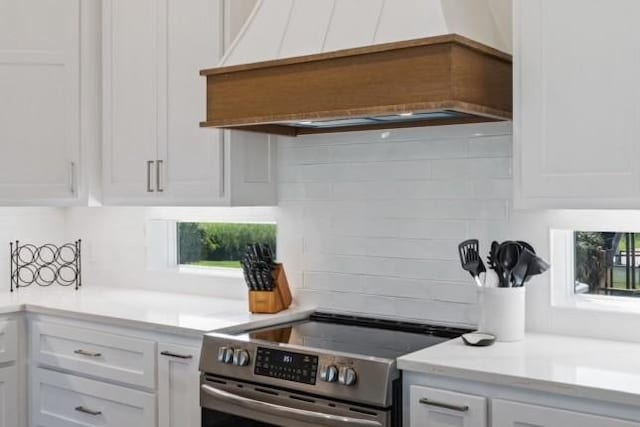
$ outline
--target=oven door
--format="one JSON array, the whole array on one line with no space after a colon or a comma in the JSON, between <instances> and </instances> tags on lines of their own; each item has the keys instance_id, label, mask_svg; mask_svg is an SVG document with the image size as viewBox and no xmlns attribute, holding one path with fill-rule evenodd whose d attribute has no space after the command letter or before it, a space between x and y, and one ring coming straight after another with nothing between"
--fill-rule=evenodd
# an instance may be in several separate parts
<instances>
[{"instance_id":1,"label":"oven door","mask_svg":"<svg viewBox=\"0 0 640 427\"><path fill-rule=\"evenodd\" d=\"M204 377L201 386L201 405L203 409L203 427L268 427L272 426L285 427L390 427L390 410L381 410L322 399L297 393L223 379Z\"/></svg>"}]
</instances>

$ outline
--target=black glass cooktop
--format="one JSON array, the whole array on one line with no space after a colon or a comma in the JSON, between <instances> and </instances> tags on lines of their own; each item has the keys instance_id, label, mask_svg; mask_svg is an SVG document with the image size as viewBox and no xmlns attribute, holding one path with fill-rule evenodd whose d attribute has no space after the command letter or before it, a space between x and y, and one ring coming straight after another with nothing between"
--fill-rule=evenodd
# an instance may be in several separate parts
<instances>
[{"instance_id":1,"label":"black glass cooktop","mask_svg":"<svg viewBox=\"0 0 640 427\"><path fill-rule=\"evenodd\" d=\"M471 330L407 322L402 322L326 313L314 313L309 319L252 331L247 333L250 338L270 342L289 344L324 350L343 352L392 359L455 338Z\"/></svg>"}]
</instances>

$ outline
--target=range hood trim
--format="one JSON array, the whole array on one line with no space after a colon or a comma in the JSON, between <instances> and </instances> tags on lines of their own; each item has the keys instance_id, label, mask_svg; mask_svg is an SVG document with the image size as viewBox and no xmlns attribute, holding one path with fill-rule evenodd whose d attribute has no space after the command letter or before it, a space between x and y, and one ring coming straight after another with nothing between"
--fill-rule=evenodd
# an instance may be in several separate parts
<instances>
[{"instance_id":1,"label":"range hood trim","mask_svg":"<svg viewBox=\"0 0 640 427\"><path fill-rule=\"evenodd\" d=\"M465 46L469 48L488 55L499 58L508 63L512 63L512 56L501 51L457 34L445 34L447 35L436 36L403 41L386 43L367 46L293 57L251 63L217 67L199 71L202 76L216 75L283 66L311 62L342 58L402 49L425 46L454 43Z\"/></svg>"},{"instance_id":2,"label":"range hood trim","mask_svg":"<svg viewBox=\"0 0 640 427\"><path fill-rule=\"evenodd\" d=\"M294 136L313 133L342 132L383 128L409 127L488 122L512 119L511 78L512 57L508 54L456 34L439 36L349 49L337 51L202 70L201 75L207 77L207 120L201 123L201 127L220 127ZM235 116L216 118L211 109L213 102L220 102L224 106L225 96L218 98L215 85L222 85L239 76L244 78L254 76L264 78L264 72L285 73L284 67L302 67L312 64L319 68L313 71L320 73L322 67L329 67L337 61L357 60L357 57L368 58L378 54L394 55L398 52L432 47L439 50L441 58L436 59L447 70L448 75L438 77L448 96L425 100L374 105L369 102L361 107L337 108L262 115L248 114L238 108ZM445 110L460 113L462 117L410 122L388 122L383 125L361 125L330 128L304 128L288 126L286 122L292 122L360 118L399 114L410 112L417 113L435 112ZM503 76L505 81L494 81L487 87L473 87L457 90L456 84L463 78L455 74L468 64L460 66L457 62L462 57L453 53L456 48L461 49L468 55L474 55L487 69L478 69L478 74L498 70ZM489 96L485 93L482 100L492 105L469 101L466 95L475 91L495 91ZM500 103L507 108L495 108ZM227 92L227 98L232 99Z\"/></svg>"}]
</instances>

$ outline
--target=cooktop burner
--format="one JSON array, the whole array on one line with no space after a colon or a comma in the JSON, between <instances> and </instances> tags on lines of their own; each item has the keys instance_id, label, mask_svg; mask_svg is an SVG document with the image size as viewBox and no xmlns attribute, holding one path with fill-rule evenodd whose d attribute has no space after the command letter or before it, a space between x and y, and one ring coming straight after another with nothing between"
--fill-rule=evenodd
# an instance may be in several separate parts
<instances>
[{"instance_id":1,"label":"cooktop burner","mask_svg":"<svg viewBox=\"0 0 640 427\"><path fill-rule=\"evenodd\" d=\"M250 339L282 344L289 344L317 349L370 356L389 359L395 359L401 356L457 337L470 331L466 329L376 319L328 313L314 313L310 318L296 322L251 331L243 334Z\"/></svg>"}]
</instances>

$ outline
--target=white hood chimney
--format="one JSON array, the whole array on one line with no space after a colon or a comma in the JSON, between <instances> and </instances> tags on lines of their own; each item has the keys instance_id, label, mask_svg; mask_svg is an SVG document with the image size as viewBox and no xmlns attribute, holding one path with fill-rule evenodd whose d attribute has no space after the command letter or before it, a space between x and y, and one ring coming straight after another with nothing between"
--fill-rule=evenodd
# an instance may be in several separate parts
<instances>
[{"instance_id":1,"label":"white hood chimney","mask_svg":"<svg viewBox=\"0 0 640 427\"><path fill-rule=\"evenodd\" d=\"M511 53L511 0L259 0L247 22L223 59L220 66L226 66L299 56L399 41L450 34L458 34L506 53Z\"/></svg>"}]
</instances>

